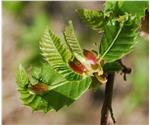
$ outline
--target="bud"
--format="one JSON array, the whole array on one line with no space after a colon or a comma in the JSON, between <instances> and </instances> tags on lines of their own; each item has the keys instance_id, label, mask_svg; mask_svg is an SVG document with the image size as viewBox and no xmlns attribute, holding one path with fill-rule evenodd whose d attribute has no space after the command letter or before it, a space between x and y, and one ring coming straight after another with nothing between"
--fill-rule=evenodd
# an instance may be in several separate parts
<instances>
[{"instance_id":1,"label":"bud","mask_svg":"<svg viewBox=\"0 0 150 125\"><path fill-rule=\"evenodd\" d=\"M106 76L104 74L103 69L101 65L101 61L99 60L97 60L96 55L90 51L88 50L84 50L83 52L84 56L81 55L77 53L74 53L75 59L74 57L73 61L69 61L69 66L76 72L80 74L84 74L88 76L92 76L94 75L99 81L99 82L103 84L107 82Z\"/></svg>"},{"instance_id":2,"label":"bud","mask_svg":"<svg viewBox=\"0 0 150 125\"><path fill-rule=\"evenodd\" d=\"M73 61L69 61L69 66L76 72L80 74L82 74L87 70L85 66L82 64L81 63L81 62L76 59L75 57Z\"/></svg>"},{"instance_id":3,"label":"bud","mask_svg":"<svg viewBox=\"0 0 150 125\"><path fill-rule=\"evenodd\" d=\"M83 53L85 57L89 62L91 65L97 65L97 60L95 55L90 51L84 49Z\"/></svg>"},{"instance_id":4,"label":"bud","mask_svg":"<svg viewBox=\"0 0 150 125\"><path fill-rule=\"evenodd\" d=\"M42 94L48 91L48 85L43 83L39 83L37 84L32 86L31 89L34 93L38 94Z\"/></svg>"}]
</instances>

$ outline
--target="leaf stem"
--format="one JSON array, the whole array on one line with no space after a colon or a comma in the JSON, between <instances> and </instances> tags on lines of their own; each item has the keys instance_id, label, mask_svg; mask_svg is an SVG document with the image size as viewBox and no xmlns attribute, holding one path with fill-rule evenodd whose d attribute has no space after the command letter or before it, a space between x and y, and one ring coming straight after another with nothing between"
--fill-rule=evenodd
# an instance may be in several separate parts
<instances>
[{"instance_id":1,"label":"leaf stem","mask_svg":"<svg viewBox=\"0 0 150 125\"><path fill-rule=\"evenodd\" d=\"M101 112L101 118L100 125L108 125L108 120L109 112L110 110L111 117L113 121L114 124L116 122L114 117L113 114L112 108L111 103L112 105L112 99L113 89L114 79L115 73L111 73L109 74L108 75L108 80L106 84L105 91L105 96L104 101Z\"/></svg>"}]
</instances>

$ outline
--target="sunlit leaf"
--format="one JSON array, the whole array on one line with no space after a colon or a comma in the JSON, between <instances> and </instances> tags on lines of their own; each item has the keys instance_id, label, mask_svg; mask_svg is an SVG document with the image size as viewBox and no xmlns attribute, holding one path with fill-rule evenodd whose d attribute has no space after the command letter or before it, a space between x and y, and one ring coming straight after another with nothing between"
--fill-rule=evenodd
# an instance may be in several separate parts
<instances>
[{"instance_id":1,"label":"sunlit leaf","mask_svg":"<svg viewBox=\"0 0 150 125\"><path fill-rule=\"evenodd\" d=\"M68 26L67 25L64 31L64 37L69 49L70 49L70 51L72 54L77 53L81 55L83 55L83 53L78 41L75 35L74 29L73 26L72 21L69 21Z\"/></svg>"},{"instance_id":2,"label":"sunlit leaf","mask_svg":"<svg viewBox=\"0 0 150 125\"><path fill-rule=\"evenodd\" d=\"M99 53L100 51L101 58L108 62L112 62L121 58L130 52L131 52L132 49L136 42L135 38L136 38L137 33L136 32L137 26L135 22L135 18L129 15L128 15L125 20L120 21L122 22L114 21L110 20L105 27L105 29L103 37L101 41L100 46Z\"/></svg>"},{"instance_id":3,"label":"sunlit leaf","mask_svg":"<svg viewBox=\"0 0 150 125\"><path fill-rule=\"evenodd\" d=\"M70 52L67 48L68 47L65 47L58 37L47 28L42 39L40 43L40 48L42 52L42 54L48 63L58 72L67 79L70 80L78 80L82 79L82 76L74 72L70 68L68 64L68 62L71 57Z\"/></svg>"},{"instance_id":4,"label":"sunlit leaf","mask_svg":"<svg viewBox=\"0 0 150 125\"><path fill-rule=\"evenodd\" d=\"M25 81L27 80L22 80L17 82L18 84L18 90L20 93L20 98L24 104L31 107L33 111L42 111L46 112L54 110L58 110L64 106L68 106L80 97L89 87L91 82L91 78L86 78L80 81L72 82L66 80L57 73L51 68L50 69L49 65L44 64L41 68L42 69L38 70L34 71L34 75L36 71L38 71L38 75L41 70L39 77L36 78L39 80L38 87L41 83L41 85L46 85L48 86L48 90L42 94L43 93L34 93L38 91L36 87L36 91L32 91L30 85L31 87L31 83ZM20 77L21 74L22 78L23 79L27 79L29 78L25 75L22 75L22 72L19 72L17 77ZM39 91L42 92L40 89ZM47 81L46 82L46 83L43 82ZM22 86L19 85L22 84ZM38 88L41 89L43 88ZM44 73L45 71L45 75Z\"/></svg>"}]
</instances>

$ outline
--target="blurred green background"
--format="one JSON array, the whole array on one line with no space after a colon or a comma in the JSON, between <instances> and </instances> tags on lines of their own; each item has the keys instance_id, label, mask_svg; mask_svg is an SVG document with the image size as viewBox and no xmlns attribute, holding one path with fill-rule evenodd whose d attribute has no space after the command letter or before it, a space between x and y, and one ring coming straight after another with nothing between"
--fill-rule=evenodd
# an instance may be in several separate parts
<instances>
[{"instance_id":1,"label":"blurred green background","mask_svg":"<svg viewBox=\"0 0 150 125\"><path fill-rule=\"evenodd\" d=\"M33 65L39 66L43 61L40 55L38 44L41 37L46 26L49 25L55 32L57 34L62 37L62 32L67 21L70 19L72 20L75 28L76 34L81 44L82 48L85 48L97 50L101 38L101 34L91 30L84 24L81 21L75 10L76 9L84 8L89 9L94 9L98 10L103 8L104 1L94 2L65 2L61 1L57 2L22 2L21 1L15 2L7 2L2 1L2 39L3 69L3 85L2 83L3 90L3 125L31 125L29 124L37 125L82 125L86 124L95 125L99 125L100 112L103 100L104 94L104 86L100 86L99 88L86 92L79 100L75 102L68 108L66 107L57 112L50 112L46 114L38 112L33 112L30 108L23 106L20 102L15 81L15 75L17 66L21 63L28 69ZM118 125L148 125L148 48L148 33L141 32L141 37L139 36L137 40L139 41L134 50L131 54L123 58L123 62L129 67L132 67L132 73L128 76L128 80L125 82L119 72L116 75L113 99L113 104L114 114L117 120ZM92 44L96 43L97 45Z\"/></svg>"}]
</instances>

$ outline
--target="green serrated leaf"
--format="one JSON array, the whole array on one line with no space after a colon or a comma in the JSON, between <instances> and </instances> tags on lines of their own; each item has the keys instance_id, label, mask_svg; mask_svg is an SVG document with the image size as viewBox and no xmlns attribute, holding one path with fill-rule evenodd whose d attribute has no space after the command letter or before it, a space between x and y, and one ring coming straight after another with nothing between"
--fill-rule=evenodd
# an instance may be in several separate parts
<instances>
[{"instance_id":1,"label":"green serrated leaf","mask_svg":"<svg viewBox=\"0 0 150 125\"><path fill-rule=\"evenodd\" d=\"M106 24L103 38L102 38L99 51L101 56L101 59L103 59L107 62L112 62L121 58L130 52L131 52L132 49L136 42L135 39L137 34L136 32L137 26L135 20L135 18L129 15L128 16L127 18L125 15L125 20L122 20L122 22L114 21L111 20Z\"/></svg>"},{"instance_id":2,"label":"green serrated leaf","mask_svg":"<svg viewBox=\"0 0 150 125\"><path fill-rule=\"evenodd\" d=\"M32 81L30 80L35 81L31 79L34 79L35 76L33 74L34 71L34 74L39 74L40 77L37 77L38 83L45 83L49 86L49 90L51 90L55 88L64 84L66 84L66 80L64 80L64 78L59 74L53 70L51 66L46 63L44 64L42 64L42 66L40 68L36 67L33 68L32 76L33 77L29 80ZM32 84L33 82L30 84L35 85L37 84ZM36 80L35 82L37 82ZM37 70L37 73L36 72Z\"/></svg>"},{"instance_id":3,"label":"green serrated leaf","mask_svg":"<svg viewBox=\"0 0 150 125\"><path fill-rule=\"evenodd\" d=\"M20 93L20 99L21 99L23 104L32 108L33 111L41 111L46 112L56 110L56 111L65 106L68 106L80 97L89 87L91 83L91 78L89 77L79 81L68 81L63 78L57 73L52 69L48 72L47 69L49 69L49 66L47 64L43 64L45 65L41 67L41 72L45 74L43 75L41 75L40 79L42 83L42 85L44 81L48 81L50 83L44 83L48 85L48 91L45 93L41 94L37 94L33 92L31 92L31 88L26 88L23 86L19 86L18 84L18 90ZM24 81L23 83L21 80L22 84L27 83ZM46 75L47 74L46 78L44 75ZM55 80L53 79L55 76ZM49 79L48 77L49 75ZM28 84L30 84L29 82ZM45 70L47 71L44 71ZM49 80L46 80L47 79Z\"/></svg>"},{"instance_id":4,"label":"green serrated leaf","mask_svg":"<svg viewBox=\"0 0 150 125\"><path fill-rule=\"evenodd\" d=\"M25 70L22 65L19 65L16 75L16 82L18 85L19 86L24 87L28 84L29 80L28 76Z\"/></svg>"},{"instance_id":5,"label":"green serrated leaf","mask_svg":"<svg viewBox=\"0 0 150 125\"><path fill-rule=\"evenodd\" d=\"M85 9L81 10L78 10L79 14L81 19L94 30L96 30L100 32L103 31L104 25L104 15L102 11L92 10Z\"/></svg>"},{"instance_id":6,"label":"green serrated leaf","mask_svg":"<svg viewBox=\"0 0 150 125\"><path fill-rule=\"evenodd\" d=\"M50 106L51 104L51 108L52 106L56 111L63 107L64 106L68 106L80 97L89 87L91 82L91 78L87 78L80 81L76 82L69 82L69 83L56 88L57 89L54 89L48 93L44 95L43 96L43 97L46 101L47 99Z\"/></svg>"},{"instance_id":7,"label":"green serrated leaf","mask_svg":"<svg viewBox=\"0 0 150 125\"><path fill-rule=\"evenodd\" d=\"M43 53L41 53L45 56L47 56L47 54L50 56L52 56L55 63L56 63L56 59L58 62L58 63L63 64L64 62L68 62L68 61L71 57L71 56L68 49L62 44L60 39L47 27L43 36L40 43L40 48ZM50 60L52 60L51 57ZM52 65L54 65L53 62Z\"/></svg>"},{"instance_id":8,"label":"green serrated leaf","mask_svg":"<svg viewBox=\"0 0 150 125\"><path fill-rule=\"evenodd\" d=\"M42 52L42 54L45 58L48 63L59 73L68 80L72 81L73 80L81 80L82 78L82 76L81 75L76 73L70 68L68 64L68 60L71 58L69 50L63 45L58 37L47 28L42 39L40 43L40 48Z\"/></svg>"},{"instance_id":9,"label":"green serrated leaf","mask_svg":"<svg viewBox=\"0 0 150 125\"><path fill-rule=\"evenodd\" d=\"M69 48L71 53L72 53L73 56L74 54L75 53L79 53L77 54L83 55L83 53L79 43L76 37L73 26L72 21L69 21L68 24L69 25L65 27L64 34L65 41L68 46L68 48Z\"/></svg>"},{"instance_id":10,"label":"green serrated leaf","mask_svg":"<svg viewBox=\"0 0 150 125\"><path fill-rule=\"evenodd\" d=\"M121 70L122 68L122 66L117 62L114 62L110 63L105 63L103 67L104 72L108 72L106 73L111 72L117 72Z\"/></svg>"},{"instance_id":11,"label":"green serrated leaf","mask_svg":"<svg viewBox=\"0 0 150 125\"><path fill-rule=\"evenodd\" d=\"M41 74L40 81L41 81L50 85L54 82L55 82L55 79L59 79L60 78L61 80L61 76L53 70L51 66L47 64L43 64L41 68Z\"/></svg>"}]
</instances>

